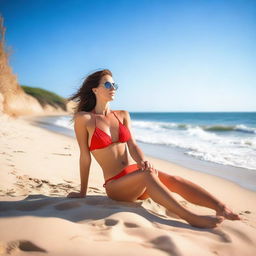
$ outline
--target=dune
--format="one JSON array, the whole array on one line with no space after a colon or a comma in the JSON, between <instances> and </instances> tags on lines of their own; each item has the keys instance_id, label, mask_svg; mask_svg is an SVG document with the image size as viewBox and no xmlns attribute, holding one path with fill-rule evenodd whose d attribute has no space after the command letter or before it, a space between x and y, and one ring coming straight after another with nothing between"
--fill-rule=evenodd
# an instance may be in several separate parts
<instances>
[{"instance_id":1,"label":"dune","mask_svg":"<svg viewBox=\"0 0 256 256\"><path fill-rule=\"evenodd\" d=\"M26 93L18 83L18 75L14 74L12 69L9 63L9 56L11 52L6 49L5 42L5 35L6 29L3 24L5 19L0 15L0 113L4 113L14 117L28 115L36 115L67 114L72 112L72 107L75 103L67 101L66 103L67 107L67 111L64 111L61 107L57 105L53 106L49 104L42 105L36 98Z\"/></svg>"}]
</instances>

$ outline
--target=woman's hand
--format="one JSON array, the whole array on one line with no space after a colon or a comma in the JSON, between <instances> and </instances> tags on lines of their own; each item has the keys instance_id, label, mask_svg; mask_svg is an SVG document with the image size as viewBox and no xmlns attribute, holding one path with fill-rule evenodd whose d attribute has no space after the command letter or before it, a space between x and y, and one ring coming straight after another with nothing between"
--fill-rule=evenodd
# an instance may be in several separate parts
<instances>
[{"instance_id":1,"label":"woman's hand","mask_svg":"<svg viewBox=\"0 0 256 256\"><path fill-rule=\"evenodd\" d=\"M71 192L66 196L69 198L82 198L86 197L83 193L79 192Z\"/></svg>"},{"instance_id":2,"label":"woman's hand","mask_svg":"<svg viewBox=\"0 0 256 256\"><path fill-rule=\"evenodd\" d=\"M152 171L150 170L154 171L158 176L158 171L153 167L153 163L152 165L149 161L145 160L147 161L142 161L138 163L137 163L140 168L145 171Z\"/></svg>"},{"instance_id":3,"label":"woman's hand","mask_svg":"<svg viewBox=\"0 0 256 256\"><path fill-rule=\"evenodd\" d=\"M148 169L153 168L153 166L149 161L145 160L146 161L142 161L138 163L139 167L143 170L147 170Z\"/></svg>"}]
</instances>

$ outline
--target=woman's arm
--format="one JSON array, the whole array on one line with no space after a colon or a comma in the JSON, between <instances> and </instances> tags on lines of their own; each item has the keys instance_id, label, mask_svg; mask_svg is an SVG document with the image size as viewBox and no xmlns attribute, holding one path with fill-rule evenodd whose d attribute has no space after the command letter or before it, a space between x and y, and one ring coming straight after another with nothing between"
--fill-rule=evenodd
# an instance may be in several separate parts
<instances>
[{"instance_id":1,"label":"woman's arm","mask_svg":"<svg viewBox=\"0 0 256 256\"><path fill-rule=\"evenodd\" d=\"M138 163L140 163L143 161L145 161L145 157L144 154L137 144L132 130L131 123L130 115L128 111L123 110L124 118L124 125L129 129L131 136L131 138L127 143L131 157Z\"/></svg>"},{"instance_id":2,"label":"woman's arm","mask_svg":"<svg viewBox=\"0 0 256 256\"><path fill-rule=\"evenodd\" d=\"M80 166L80 181L81 179L80 193L84 196L86 196L87 192L88 183L89 175L90 168L91 158L86 155L81 153L80 156L80 162L79 160Z\"/></svg>"},{"instance_id":3,"label":"woman's arm","mask_svg":"<svg viewBox=\"0 0 256 256\"><path fill-rule=\"evenodd\" d=\"M89 174L91 161L91 155L88 146L88 132L86 124L89 120L87 115L83 114L77 114L74 121L74 128L76 135L77 140L80 148L80 157L79 161L80 165L80 174L81 184L80 193L84 196L86 196L88 183Z\"/></svg>"},{"instance_id":4,"label":"woman's arm","mask_svg":"<svg viewBox=\"0 0 256 256\"><path fill-rule=\"evenodd\" d=\"M124 114L124 125L130 130L131 138L127 143L131 157L136 161L140 168L141 168L144 170L151 170L152 167L154 170L153 164L146 160L144 154L140 148L137 144L134 136L132 131L131 124L131 120L129 112L124 110L123 112Z\"/></svg>"},{"instance_id":5,"label":"woman's arm","mask_svg":"<svg viewBox=\"0 0 256 256\"><path fill-rule=\"evenodd\" d=\"M146 161L145 158L144 154L140 148L137 144L135 144L131 145L130 146L128 145L128 146L129 150L131 156L134 160L135 161L139 164L140 164L145 161ZM128 142L127 142L127 144L130 144Z\"/></svg>"},{"instance_id":6,"label":"woman's arm","mask_svg":"<svg viewBox=\"0 0 256 256\"><path fill-rule=\"evenodd\" d=\"M137 144L134 136L133 133L131 125L131 120L129 112L124 110L123 112L124 114L124 125L130 130L131 138L127 143L131 157L139 164L146 161L145 158L144 154L140 148Z\"/></svg>"}]
</instances>

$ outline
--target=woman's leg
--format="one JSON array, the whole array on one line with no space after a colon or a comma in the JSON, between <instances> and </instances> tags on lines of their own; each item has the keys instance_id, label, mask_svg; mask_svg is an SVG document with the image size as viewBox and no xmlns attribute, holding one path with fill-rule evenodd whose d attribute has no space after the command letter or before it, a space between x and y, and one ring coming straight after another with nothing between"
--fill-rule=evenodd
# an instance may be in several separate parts
<instances>
[{"instance_id":1,"label":"woman's leg","mask_svg":"<svg viewBox=\"0 0 256 256\"><path fill-rule=\"evenodd\" d=\"M173 176L157 170L158 172L158 176L161 181L167 188L173 192L177 193L190 202L195 204L213 209L216 211L216 215L221 215L228 219L233 220L240 220L241 218L236 214L231 211L225 204L220 201L215 197L200 186L190 181L178 176Z\"/></svg>"},{"instance_id":2,"label":"woman's leg","mask_svg":"<svg viewBox=\"0 0 256 256\"><path fill-rule=\"evenodd\" d=\"M183 219L184 219L193 226L198 227L207 228L211 228L215 227L225 219L220 216L203 216L195 214L185 208L177 202L168 189L159 179L156 174L148 171L142 171L140 170L135 172L128 174L116 180L112 180L106 184L106 189L108 196L114 200L127 201L135 201L140 194L146 189L147 193L153 201L163 206L170 211L174 213Z\"/></svg>"}]
</instances>

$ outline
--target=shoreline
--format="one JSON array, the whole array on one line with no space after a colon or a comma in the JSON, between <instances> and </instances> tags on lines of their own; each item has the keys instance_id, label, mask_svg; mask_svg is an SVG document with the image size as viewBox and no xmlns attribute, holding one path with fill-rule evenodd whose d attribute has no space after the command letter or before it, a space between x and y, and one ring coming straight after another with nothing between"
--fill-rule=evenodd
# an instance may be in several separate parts
<instances>
[{"instance_id":1,"label":"shoreline","mask_svg":"<svg viewBox=\"0 0 256 256\"><path fill-rule=\"evenodd\" d=\"M199 159L195 158L191 156L185 155L183 150L178 148L173 148L162 145L154 144L143 143L138 141L138 145L140 146L144 153L144 154L153 158L164 160L171 164L175 164L191 170L201 172L199 173L204 173L230 181L242 187L251 191L256 192L256 170L249 169L227 165L220 164ZM66 136L71 137L75 139L75 136L74 132L65 127L58 126L53 124L51 118L58 117L64 115L57 115L51 116L48 115L44 116L28 116L22 119L28 120L32 124L37 125L43 128L53 132L63 134Z\"/></svg>"},{"instance_id":2,"label":"shoreline","mask_svg":"<svg viewBox=\"0 0 256 256\"><path fill-rule=\"evenodd\" d=\"M228 186L232 186L239 190L249 192L247 193L256 196L256 192L247 188L242 187L239 185L231 181L218 176L198 171L198 170L186 167L180 164L163 159L155 157L145 153L145 156L160 170L169 174L181 176L187 179L190 179L196 183L199 176L202 177L202 180L209 182L206 186L208 189L212 187L213 191L215 186L211 184L224 183ZM77 160L75 163L77 172L72 178L68 176L68 179L76 180L80 184L80 177L78 172L79 168L79 148L75 137L64 134L44 127L40 124L36 124L33 120L43 117L41 116L27 116L26 118L20 117L18 119L14 119L14 122L19 119L24 124L34 126L36 130L39 129L44 132L49 136L54 137L58 137L62 139L64 144L68 142L68 147L63 147L68 150L70 150L72 146L76 153L74 156ZM95 180L91 175L88 179L92 179L93 186L98 186L100 179L103 185L104 179L101 168L96 161L92 155L92 160L91 169L95 168L98 172ZM52 177L52 173L46 174L42 175L46 179L61 180L61 176ZM57 155L70 156L73 154L67 153L53 153ZM48 142L44 142L45 146ZM201 186L205 186L203 183ZM88 188L90 185L88 183Z\"/></svg>"},{"instance_id":3,"label":"shoreline","mask_svg":"<svg viewBox=\"0 0 256 256\"><path fill-rule=\"evenodd\" d=\"M5 253L11 250L20 254L40 250L46 252L50 255L68 255L81 256L85 252L89 255L121 255L125 250L126 254L157 256L170 255L202 255L206 256L219 255L254 255L256 251L256 193L241 187L229 181L212 175L189 169L173 163L146 155L149 160L162 171L183 177L201 186L218 198L242 217L242 221L235 221L225 220L220 226L213 229L202 229L193 227L185 221L155 202L150 198L133 202L116 201L109 198L103 186L104 180L101 168L92 157L86 198L66 198L67 194L72 191L79 191L80 187L79 158L79 148L76 139L59 133L53 132L39 126L32 125L27 120L10 118L6 116L0 115L1 126L0 131L1 138L0 151L1 170L0 175L0 229L5 231L0 233L0 251ZM185 199L178 194L172 193L173 197L184 207L197 214L208 215L215 215L215 210L194 204Z\"/></svg>"}]
</instances>

